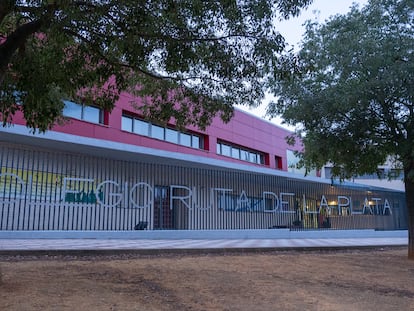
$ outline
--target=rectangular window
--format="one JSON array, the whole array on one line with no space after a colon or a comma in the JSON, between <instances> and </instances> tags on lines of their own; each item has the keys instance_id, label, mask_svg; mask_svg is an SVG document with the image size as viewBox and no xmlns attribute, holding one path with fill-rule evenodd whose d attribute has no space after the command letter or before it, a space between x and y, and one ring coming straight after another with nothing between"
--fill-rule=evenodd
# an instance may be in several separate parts
<instances>
[{"instance_id":1,"label":"rectangular window","mask_svg":"<svg viewBox=\"0 0 414 311\"><path fill-rule=\"evenodd\" d=\"M165 140L172 143L178 144L178 132L172 129L168 129L167 127L165 134Z\"/></svg>"},{"instance_id":2,"label":"rectangular window","mask_svg":"<svg viewBox=\"0 0 414 311\"><path fill-rule=\"evenodd\" d=\"M102 120L103 115L102 114L101 109L97 108L98 107L87 106L83 106L83 111L82 120L83 120L94 123L103 123Z\"/></svg>"},{"instance_id":3,"label":"rectangular window","mask_svg":"<svg viewBox=\"0 0 414 311\"><path fill-rule=\"evenodd\" d=\"M121 124L121 129L123 130L132 132L140 135L149 136L161 140L167 141L172 143L195 148L200 149L204 148L201 145L203 137L199 136L195 134L183 133L176 130L172 128L168 128L152 124L149 122L136 117L126 115L122 115Z\"/></svg>"},{"instance_id":4,"label":"rectangular window","mask_svg":"<svg viewBox=\"0 0 414 311\"><path fill-rule=\"evenodd\" d=\"M191 137L192 139L191 135L184 133L180 133L180 144L185 146L190 147L192 146Z\"/></svg>"},{"instance_id":5,"label":"rectangular window","mask_svg":"<svg viewBox=\"0 0 414 311\"><path fill-rule=\"evenodd\" d=\"M282 157L278 156L275 156L275 165L277 169L282 169L283 167L282 161Z\"/></svg>"},{"instance_id":6,"label":"rectangular window","mask_svg":"<svg viewBox=\"0 0 414 311\"><path fill-rule=\"evenodd\" d=\"M250 157L249 161L253 163L257 163L257 154L252 152L250 152Z\"/></svg>"},{"instance_id":7,"label":"rectangular window","mask_svg":"<svg viewBox=\"0 0 414 311\"><path fill-rule=\"evenodd\" d=\"M297 168L297 164L299 161L299 160L295 154L294 151L290 150L286 150L287 158L288 171L293 173L296 172Z\"/></svg>"},{"instance_id":8,"label":"rectangular window","mask_svg":"<svg viewBox=\"0 0 414 311\"><path fill-rule=\"evenodd\" d=\"M138 119L134 119L134 123L133 132L141 135L148 136L149 134L149 123Z\"/></svg>"},{"instance_id":9,"label":"rectangular window","mask_svg":"<svg viewBox=\"0 0 414 311\"><path fill-rule=\"evenodd\" d=\"M162 140L164 140L164 128L156 125L152 125L151 128L151 137Z\"/></svg>"},{"instance_id":10,"label":"rectangular window","mask_svg":"<svg viewBox=\"0 0 414 311\"><path fill-rule=\"evenodd\" d=\"M240 159L240 149L235 147L232 147L232 157L235 158Z\"/></svg>"},{"instance_id":11,"label":"rectangular window","mask_svg":"<svg viewBox=\"0 0 414 311\"><path fill-rule=\"evenodd\" d=\"M264 164L264 156L261 154L257 154L257 164Z\"/></svg>"},{"instance_id":12,"label":"rectangular window","mask_svg":"<svg viewBox=\"0 0 414 311\"><path fill-rule=\"evenodd\" d=\"M225 156L231 156L231 147L228 145L222 144L221 147L221 154Z\"/></svg>"},{"instance_id":13,"label":"rectangular window","mask_svg":"<svg viewBox=\"0 0 414 311\"><path fill-rule=\"evenodd\" d=\"M80 104L70 101L64 101L65 106L63 112L64 116L78 119L94 123L103 124L103 110L97 107L89 106Z\"/></svg>"},{"instance_id":14,"label":"rectangular window","mask_svg":"<svg viewBox=\"0 0 414 311\"><path fill-rule=\"evenodd\" d=\"M265 155L259 152L255 151L249 151L245 149L242 149L238 147L233 145L220 142L218 142L217 145L217 154L218 154L231 157L237 159L263 165L265 162Z\"/></svg>"},{"instance_id":15,"label":"rectangular window","mask_svg":"<svg viewBox=\"0 0 414 311\"><path fill-rule=\"evenodd\" d=\"M245 150L241 150L241 160L248 161L249 161L249 152Z\"/></svg>"},{"instance_id":16,"label":"rectangular window","mask_svg":"<svg viewBox=\"0 0 414 311\"><path fill-rule=\"evenodd\" d=\"M64 101L65 106L63 112L63 114L64 116L78 119L82 119L82 105L80 105L70 101Z\"/></svg>"},{"instance_id":17,"label":"rectangular window","mask_svg":"<svg viewBox=\"0 0 414 311\"><path fill-rule=\"evenodd\" d=\"M300 160L300 157L295 154L295 151L291 150L287 150L286 152L287 156L287 160L288 172L292 172L292 173L304 175L306 174L309 176L317 176L317 172L316 169L314 169L308 172L306 170L304 167L298 167L298 164Z\"/></svg>"},{"instance_id":18,"label":"rectangular window","mask_svg":"<svg viewBox=\"0 0 414 311\"><path fill-rule=\"evenodd\" d=\"M132 132L133 120L131 117L123 116L122 115L121 125L121 129L125 131L129 131Z\"/></svg>"},{"instance_id":19,"label":"rectangular window","mask_svg":"<svg viewBox=\"0 0 414 311\"><path fill-rule=\"evenodd\" d=\"M202 140L199 136L193 135L192 136L192 147L195 148L200 149L204 149L202 145L200 144L202 144Z\"/></svg>"}]
</instances>

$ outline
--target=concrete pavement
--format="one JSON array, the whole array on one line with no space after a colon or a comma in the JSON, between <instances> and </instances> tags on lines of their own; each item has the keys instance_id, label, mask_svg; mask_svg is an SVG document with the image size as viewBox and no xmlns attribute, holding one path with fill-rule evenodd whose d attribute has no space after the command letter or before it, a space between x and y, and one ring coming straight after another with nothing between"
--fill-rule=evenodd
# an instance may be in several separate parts
<instances>
[{"instance_id":1,"label":"concrete pavement","mask_svg":"<svg viewBox=\"0 0 414 311\"><path fill-rule=\"evenodd\" d=\"M408 237L371 237L369 238L341 238L281 239L35 239L0 239L0 254L16 253L45 252L49 253L58 252L83 252L87 251L92 252L109 252L130 251L147 253L152 251L156 252L163 251L238 251L260 251L298 249L323 249L356 248L408 246Z\"/></svg>"}]
</instances>

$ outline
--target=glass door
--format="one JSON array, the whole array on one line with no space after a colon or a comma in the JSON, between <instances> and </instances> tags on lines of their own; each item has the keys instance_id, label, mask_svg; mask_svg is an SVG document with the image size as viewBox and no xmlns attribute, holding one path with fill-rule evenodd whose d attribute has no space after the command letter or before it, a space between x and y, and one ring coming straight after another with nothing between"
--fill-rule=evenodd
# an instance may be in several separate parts
<instances>
[{"instance_id":1,"label":"glass door","mask_svg":"<svg viewBox=\"0 0 414 311\"><path fill-rule=\"evenodd\" d=\"M174 210L170 208L170 191L169 187L165 186L155 186L154 189L154 229L159 230L174 229Z\"/></svg>"}]
</instances>

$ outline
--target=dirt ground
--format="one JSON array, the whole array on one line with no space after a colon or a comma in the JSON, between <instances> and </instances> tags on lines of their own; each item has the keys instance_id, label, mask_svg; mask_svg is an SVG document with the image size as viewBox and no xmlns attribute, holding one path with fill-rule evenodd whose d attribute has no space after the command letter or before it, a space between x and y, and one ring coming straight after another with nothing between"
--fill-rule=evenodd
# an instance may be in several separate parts
<instances>
[{"instance_id":1,"label":"dirt ground","mask_svg":"<svg viewBox=\"0 0 414 311\"><path fill-rule=\"evenodd\" d=\"M324 251L280 251L257 253L165 254L149 255L127 254L110 255L0 256L0 267L2 275L0 287L0 310L43 310L74 310L78 311L129 310L198 310L247 310L251 311L264 310L376 310L414 310L414 261L407 260L407 251L403 248L385 248L387 249Z\"/></svg>"}]
</instances>

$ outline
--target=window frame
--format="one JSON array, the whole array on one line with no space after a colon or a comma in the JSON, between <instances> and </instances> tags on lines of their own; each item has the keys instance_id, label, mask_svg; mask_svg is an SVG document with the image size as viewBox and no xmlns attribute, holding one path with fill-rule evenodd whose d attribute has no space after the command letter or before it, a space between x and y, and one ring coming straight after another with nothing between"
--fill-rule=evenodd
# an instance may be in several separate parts
<instances>
[{"instance_id":1,"label":"window frame","mask_svg":"<svg viewBox=\"0 0 414 311\"><path fill-rule=\"evenodd\" d=\"M224 141L218 140L217 143L216 150L217 154L239 160L255 164L261 165L265 165L265 153L251 149L232 144Z\"/></svg>"},{"instance_id":2,"label":"window frame","mask_svg":"<svg viewBox=\"0 0 414 311\"><path fill-rule=\"evenodd\" d=\"M139 117L131 115L127 113L123 113L121 118L121 130L136 134L171 143L186 147L197 149L204 150L204 137L205 136L189 132L183 132L178 130L171 127L164 127L144 120ZM142 123L147 125L148 127L145 133L136 130L136 123ZM123 120L128 119L130 124L132 124L127 127L123 126Z\"/></svg>"},{"instance_id":3,"label":"window frame","mask_svg":"<svg viewBox=\"0 0 414 311\"><path fill-rule=\"evenodd\" d=\"M81 104L68 100L64 100L64 107L62 113L62 115L66 117L83 121L95 124L104 124L104 110L98 106ZM87 111L92 109L96 110L98 114L97 117L97 121L92 118L87 117ZM74 107L78 108L77 109L76 113L68 114L66 108L67 110L67 104L69 103Z\"/></svg>"}]
</instances>

